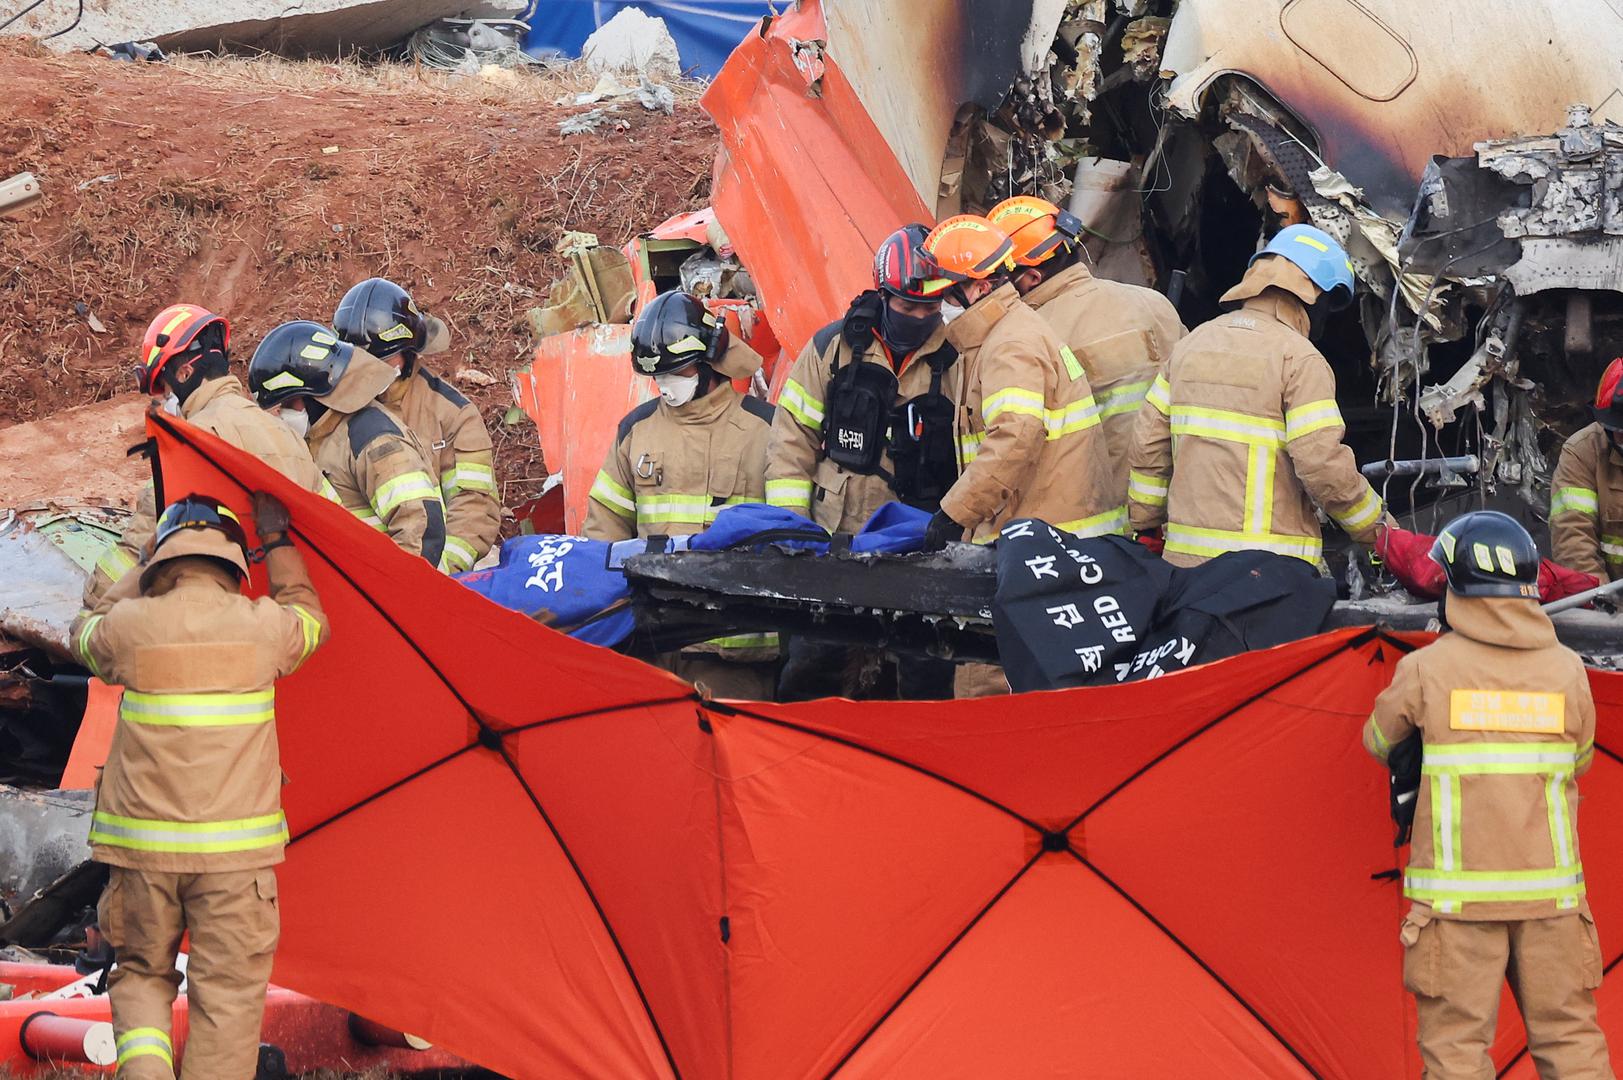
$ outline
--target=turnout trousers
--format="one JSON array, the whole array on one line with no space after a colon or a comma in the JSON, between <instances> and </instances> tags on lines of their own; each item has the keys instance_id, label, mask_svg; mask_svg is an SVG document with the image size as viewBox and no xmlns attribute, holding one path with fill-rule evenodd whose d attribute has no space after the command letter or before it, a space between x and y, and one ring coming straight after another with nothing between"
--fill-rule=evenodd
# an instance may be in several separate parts
<instances>
[{"instance_id":1,"label":"turnout trousers","mask_svg":"<svg viewBox=\"0 0 1623 1080\"><path fill-rule=\"evenodd\" d=\"M184 1045L182 1080L251 1080L255 1076L266 989L280 932L275 873L271 868L209 873L164 873L113 867L98 909L100 929L115 951L117 964L109 979L112 1018L118 1045L118 1077L130 1080L174 1080L172 1008L182 977L175 965L184 932L191 934L188 967L189 1034Z\"/></svg>"}]
</instances>

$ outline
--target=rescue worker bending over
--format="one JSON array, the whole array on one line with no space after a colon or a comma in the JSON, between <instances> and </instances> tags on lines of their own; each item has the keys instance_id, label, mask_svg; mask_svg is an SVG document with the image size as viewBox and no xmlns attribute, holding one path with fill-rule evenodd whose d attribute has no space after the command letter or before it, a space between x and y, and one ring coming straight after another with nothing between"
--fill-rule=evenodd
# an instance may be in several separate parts
<instances>
[{"instance_id":1,"label":"rescue worker bending over","mask_svg":"<svg viewBox=\"0 0 1623 1080\"><path fill-rule=\"evenodd\" d=\"M975 542L991 542L1006 521L1030 516L1084 537L1124 533L1127 517L1121 493L1113 489L1097 404L1083 366L1042 317L1023 304L1009 278L1014 269L1012 242L985 218L960 214L941 223L930 233L923 247L951 283L945 300L964 309L949 325L947 339L962 354L965 413L960 443L963 472L944 497L929 530L928 546L937 548L968 533Z\"/></svg>"},{"instance_id":2,"label":"rescue worker bending over","mask_svg":"<svg viewBox=\"0 0 1623 1080\"><path fill-rule=\"evenodd\" d=\"M914 223L892 233L875 252L874 289L856 296L846 314L817 332L797 359L782 389L769 443L765 486L767 501L810 517L831 533L856 533L879 507L895 499L934 512L957 477L956 403L961 392L957 351L948 343L940 311L942 294L949 285L921 248L928 228ZM894 680L881 651L818 645L799 638L791 640L780 684L780 700L797 700L836 695L854 697L890 696L889 689L875 690L878 681L898 681L895 692L903 698L937 698L947 690L947 672L937 663L897 660Z\"/></svg>"},{"instance_id":3,"label":"rescue worker bending over","mask_svg":"<svg viewBox=\"0 0 1623 1080\"><path fill-rule=\"evenodd\" d=\"M727 380L750 378L761 367L762 359L689 293L669 292L656 296L638 316L633 327L631 362L636 373L654 378L660 395L624 416L590 493L585 535L592 539L615 541L636 537L689 535L706 529L726 505L763 501L766 446L772 422L772 406L741 394ZM662 657L659 665L721 697L771 700L778 643L775 634L743 634L702 643Z\"/></svg>"},{"instance_id":4,"label":"rescue worker bending over","mask_svg":"<svg viewBox=\"0 0 1623 1080\"><path fill-rule=\"evenodd\" d=\"M1082 365L1092 388L1111 465L1111 488L1125 500L1129 454L1137 411L1157 375L1161 373L1174 345L1187 333L1169 299L1152 289L1095 277L1084 262L1081 221L1045 199L1018 195L995 206L987 217L1011 239L1017 270L1012 280L1025 303L1045 319Z\"/></svg>"},{"instance_id":5,"label":"rescue worker bending over","mask_svg":"<svg viewBox=\"0 0 1623 1080\"><path fill-rule=\"evenodd\" d=\"M226 319L195 304L178 304L165 309L150 323L143 340L136 376L140 391L163 403L163 409L257 457L302 486L336 500L335 492L316 466L302 438L258 408L229 370L230 326ZM138 562L154 531L156 514L151 484L142 488L135 512L120 540L103 554L86 583L83 604L93 608L111 585Z\"/></svg>"},{"instance_id":6,"label":"rescue worker bending over","mask_svg":"<svg viewBox=\"0 0 1623 1080\"><path fill-rule=\"evenodd\" d=\"M1420 784L1404 893L1413 903L1401 927L1405 985L1417 998L1419 1046L1428 1078L1493 1077L1496 1069L1490 1056L1503 984L1508 977L1526 1026L1529 1050L1541 1077L1582 1080L1614 1077L1592 994L1602 981L1602 957L1585 893L1576 817L1579 801L1576 779L1589 769L1594 755L1595 711L1581 658L1558 643L1551 621L1538 605L1538 553L1527 531L1505 514L1485 510L1461 516L1442 530L1431 552L1448 577L1443 616L1450 633L1399 660L1391 685L1379 696L1363 733L1364 748L1384 762L1396 746L1418 733L1422 746Z\"/></svg>"},{"instance_id":7,"label":"rescue worker bending over","mask_svg":"<svg viewBox=\"0 0 1623 1080\"><path fill-rule=\"evenodd\" d=\"M1336 400L1335 377L1327 361L1307 340L1329 312L1351 302L1354 282L1348 258L1330 235L1308 225L1293 225L1281 231L1254 257L1242 281L1221 298L1243 306L1195 329L1175 347L1166 375L1157 377L1137 418L1129 478L1131 526L1139 535L1157 536L1164 524L1165 558L1177 566L1193 566L1231 550L1264 550L1322 564L1322 543L1315 502L1359 544L1371 545L1385 514L1381 500L1359 472L1352 451L1342 443L1345 428Z\"/></svg>"},{"instance_id":8,"label":"rescue worker bending over","mask_svg":"<svg viewBox=\"0 0 1623 1080\"><path fill-rule=\"evenodd\" d=\"M242 595L249 560L243 528L232 511L208 497L191 495L167 507L157 522L153 553L73 623L70 637L87 666L102 679L125 686L117 726L98 786L90 838L93 859L112 867L99 907L99 926L117 956L109 983L119 1077L132 1080L173 1078L172 1006L181 977L174 966L183 933L189 932L189 1032L184 1057L183 1080L248 1080L255 1075L264 998L280 930L274 865L281 862L288 833L280 801L282 783L274 711L274 683L298 669L327 636L327 622L298 551L288 538L288 513L279 501L262 493L254 498L254 518L269 579L270 597L253 600Z\"/></svg>"},{"instance_id":9,"label":"rescue worker bending over","mask_svg":"<svg viewBox=\"0 0 1623 1080\"><path fill-rule=\"evenodd\" d=\"M316 462L335 488L340 503L361 520L387 534L400 548L439 566L445 543L445 515L439 486L433 478L432 457L394 411L375 399L395 381L395 369L364 351L339 340L331 330L314 322L298 321L281 324L266 335L250 359L249 386L262 408L273 409L297 430L304 429Z\"/></svg>"},{"instance_id":10,"label":"rescue worker bending over","mask_svg":"<svg viewBox=\"0 0 1623 1080\"><path fill-rule=\"evenodd\" d=\"M334 328L340 339L392 364L400 374L380 400L396 412L430 453L429 464L435 466L446 514L446 541L439 567L450 574L468 570L492 548L498 538L503 513L495 481L492 441L477 408L455 388L424 368L420 358L447 350L450 333L441 320L423 314L401 286L382 278L371 278L349 289L334 315Z\"/></svg>"},{"instance_id":11,"label":"rescue worker bending over","mask_svg":"<svg viewBox=\"0 0 1623 1080\"><path fill-rule=\"evenodd\" d=\"M1562 447L1552 483L1550 517L1553 559L1564 566L1590 574L1603 582L1623 577L1623 394L1618 393L1623 379L1623 358L1614 359L1603 374L1592 411L1596 421L1572 435Z\"/></svg>"}]
</instances>

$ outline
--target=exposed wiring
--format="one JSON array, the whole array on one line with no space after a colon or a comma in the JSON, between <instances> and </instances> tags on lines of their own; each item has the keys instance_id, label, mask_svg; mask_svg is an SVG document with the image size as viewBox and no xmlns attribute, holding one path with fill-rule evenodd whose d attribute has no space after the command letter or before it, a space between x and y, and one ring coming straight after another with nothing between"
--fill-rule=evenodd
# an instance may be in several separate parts
<instances>
[{"instance_id":1,"label":"exposed wiring","mask_svg":"<svg viewBox=\"0 0 1623 1080\"><path fill-rule=\"evenodd\" d=\"M78 0L76 14L73 20L67 27L40 38L40 40L49 40L64 35L68 33L77 27L82 19L84 11L84 0Z\"/></svg>"}]
</instances>

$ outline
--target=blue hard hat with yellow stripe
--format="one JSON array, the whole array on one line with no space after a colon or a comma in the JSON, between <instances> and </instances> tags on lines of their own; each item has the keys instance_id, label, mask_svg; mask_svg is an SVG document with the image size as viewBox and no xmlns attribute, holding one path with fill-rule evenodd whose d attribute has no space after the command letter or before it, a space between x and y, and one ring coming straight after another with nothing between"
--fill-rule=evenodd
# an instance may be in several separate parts
<instances>
[{"instance_id":1,"label":"blue hard hat with yellow stripe","mask_svg":"<svg viewBox=\"0 0 1623 1080\"><path fill-rule=\"evenodd\" d=\"M1287 227L1275 235L1263 250L1252 257L1251 263L1266 255L1277 255L1290 261L1300 268L1316 286L1327 294L1332 308L1340 309L1352 301L1355 285L1353 268L1347 253L1329 233L1310 225L1296 224Z\"/></svg>"}]
</instances>

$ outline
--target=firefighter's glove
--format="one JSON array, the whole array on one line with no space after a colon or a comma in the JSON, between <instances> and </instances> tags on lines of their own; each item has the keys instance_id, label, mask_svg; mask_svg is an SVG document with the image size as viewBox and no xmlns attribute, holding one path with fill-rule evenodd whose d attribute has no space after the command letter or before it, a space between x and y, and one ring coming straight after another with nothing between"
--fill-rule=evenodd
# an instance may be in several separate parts
<instances>
[{"instance_id":1,"label":"firefighter's glove","mask_svg":"<svg viewBox=\"0 0 1623 1080\"><path fill-rule=\"evenodd\" d=\"M932 517L927 526L923 543L923 549L928 552L933 552L943 550L949 542L962 540L964 528L943 510L938 510Z\"/></svg>"},{"instance_id":2,"label":"firefighter's glove","mask_svg":"<svg viewBox=\"0 0 1623 1080\"><path fill-rule=\"evenodd\" d=\"M274 536L285 535L290 527L290 515L284 504L275 496L265 492L254 492L253 497L253 516L255 528L262 541L267 540Z\"/></svg>"}]
</instances>

